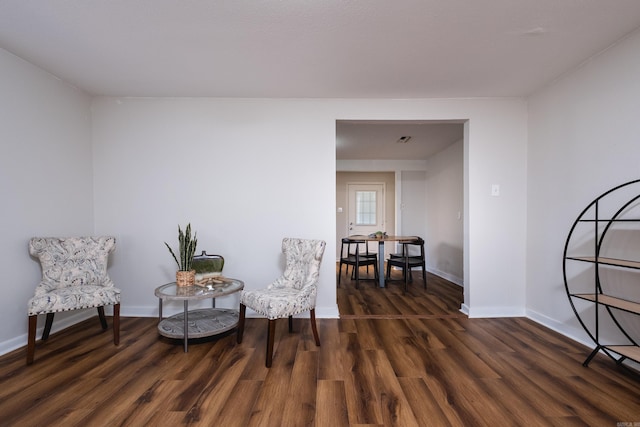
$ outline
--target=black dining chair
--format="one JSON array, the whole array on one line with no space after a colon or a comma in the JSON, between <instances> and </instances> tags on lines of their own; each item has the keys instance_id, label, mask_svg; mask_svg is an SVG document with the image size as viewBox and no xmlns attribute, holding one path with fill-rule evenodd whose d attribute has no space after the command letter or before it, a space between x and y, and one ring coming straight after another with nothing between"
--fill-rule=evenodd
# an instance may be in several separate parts
<instances>
[{"instance_id":1,"label":"black dining chair","mask_svg":"<svg viewBox=\"0 0 640 427\"><path fill-rule=\"evenodd\" d=\"M377 254L368 251L367 241L349 238L343 238L341 241L341 250L338 275L337 286L340 287L342 271L342 265L347 266L345 271L348 275L349 266L352 266L352 279L356 281L356 288L359 288L359 280L378 280L379 276ZM374 268L374 278L360 279L360 267L366 266L368 275L368 268L371 264ZM361 248L362 244L366 248Z\"/></svg>"},{"instance_id":2,"label":"black dining chair","mask_svg":"<svg viewBox=\"0 0 640 427\"><path fill-rule=\"evenodd\" d=\"M425 254L424 245L424 240L418 236L416 240L401 242L402 249L402 253L391 254L387 262L386 281L390 280L391 266L401 269L403 274L404 287L403 292L406 293L408 283L413 281L412 273L412 269L419 266L422 270L422 274L425 290L427 286Z\"/></svg>"}]
</instances>

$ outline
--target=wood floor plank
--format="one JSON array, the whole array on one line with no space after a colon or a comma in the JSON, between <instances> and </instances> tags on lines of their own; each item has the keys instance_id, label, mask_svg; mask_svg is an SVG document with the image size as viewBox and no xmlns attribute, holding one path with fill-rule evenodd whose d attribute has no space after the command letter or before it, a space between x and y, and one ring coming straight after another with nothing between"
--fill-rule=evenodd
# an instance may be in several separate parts
<instances>
[{"instance_id":1,"label":"wood floor plank","mask_svg":"<svg viewBox=\"0 0 640 427\"><path fill-rule=\"evenodd\" d=\"M293 427L302 425L307 426L313 424L315 417L316 407L318 360L318 352L314 351L298 351L292 368L291 379L284 408L281 426L286 427Z\"/></svg>"},{"instance_id":2,"label":"wood floor plank","mask_svg":"<svg viewBox=\"0 0 640 427\"><path fill-rule=\"evenodd\" d=\"M420 426L429 427L437 427L449 425L454 426L464 426L456 411L448 411L448 415L443 411L443 407L437 400L425 382L423 378L401 377L399 382L408 401L412 409L417 422Z\"/></svg>"},{"instance_id":3,"label":"wood floor plank","mask_svg":"<svg viewBox=\"0 0 640 427\"><path fill-rule=\"evenodd\" d=\"M418 427L419 425L416 419L411 406L402 389L399 382L392 369L391 365L384 352L375 352L378 359L377 363L379 375L379 381L377 387L380 394L381 409L383 425L387 426Z\"/></svg>"},{"instance_id":4,"label":"wood floor plank","mask_svg":"<svg viewBox=\"0 0 640 427\"><path fill-rule=\"evenodd\" d=\"M350 343L353 347L348 347L349 350L358 348L368 350L375 350L380 348L381 344L380 337L376 335L375 329L373 323L369 320L355 320L356 330L355 338L358 338L354 341L350 339Z\"/></svg>"},{"instance_id":5,"label":"wood floor plank","mask_svg":"<svg viewBox=\"0 0 640 427\"><path fill-rule=\"evenodd\" d=\"M342 427L346 427L350 425L349 420L349 416L345 394L345 386L343 381L329 380L319 380L317 386L316 409L314 423L316 427L329 426Z\"/></svg>"},{"instance_id":6,"label":"wood floor plank","mask_svg":"<svg viewBox=\"0 0 640 427\"><path fill-rule=\"evenodd\" d=\"M82 424L97 424L102 422L108 425L112 425L122 418L128 417L129 411L135 408L138 396L143 393L153 385L153 378L147 377L143 380L132 379L128 381L124 381L119 385L114 387L113 383L106 385L102 383L92 390L87 392L73 404L80 409L89 410L84 417L80 420ZM105 398L109 401L109 406L102 404ZM101 392L108 395L104 398Z\"/></svg>"},{"instance_id":7,"label":"wood floor plank","mask_svg":"<svg viewBox=\"0 0 640 427\"><path fill-rule=\"evenodd\" d=\"M573 377L568 377L569 384L582 396L586 404L590 405L589 413L596 420L602 420L602 423L614 423L623 420L635 419L640 417L640 412L637 405L629 405L620 401L617 395L605 392L599 387L594 387L594 384L586 381L584 377L575 376ZM615 417L610 416L607 411L616 413ZM608 410L603 412L602 407Z\"/></svg>"},{"instance_id":8,"label":"wood floor plank","mask_svg":"<svg viewBox=\"0 0 640 427\"><path fill-rule=\"evenodd\" d=\"M499 425L518 425L511 415L503 410L502 404L489 397L486 387L482 384L482 380L478 381L466 376L460 378L455 382L449 384L447 390L447 403L451 409L455 411L463 419L464 425L470 425L485 426L489 427Z\"/></svg>"},{"instance_id":9,"label":"wood floor plank","mask_svg":"<svg viewBox=\"0 0 640 427\"><path fill-rule=\"evenodd\" d=\"M526 318L469 319L460 312L462 288L430 274L426 291L418 280L404 296L398 282L382 290L372 282L363 282L358 290L347 277L337 293L341 319L318 319L321 347L315 346L308 318L294 318L294 332L289 334L286 320L277 322L272 369L264 367L267 330L267 319L247 318L243 343L237 345L235 332L209 339L191 340L188 353L184 353L181 341L158 337L156 318L121 318L121 345L113 346L111 330L103 334L97 318L92 318L52 335L46 343L37 342L34 365L25 366L25 348L0 356L0 425L14 426L204 426L281 426L285 425L344 426L492 426L500 425L603 426L640 422L640 374L616 363L604 355L597 355L586 369L582 363L591 350Z\"/></svg>"},{"instance_id":10,"label":"wood floor plank","mask_svg":"<svg viewBox=\"0 0 640 427\"><path fill-rule=\"evenodd\" d=\"M416 350L422 352L431 349L446 349L446 343L439 339L438 335L433 332L429 325L432 322L426 322L422 320L414 318L408 318L403 320L411 330L416 344Z\"/></svg>"},{"instance_id":11,"label":"wood floor plank","mask_svg":"<svg viewBox=\"0 0 640 427\"><path fill-rule=\"evenodd\" d=\"M576 387L575 377L567 375L553 375L539 365L533 365L516 352L515 354L503 354L505 363L511 366L510 372L514 368L526 373L527 377L536 384L550 384L544 388L548 396L538 395L541 400L536 403L546 413L555 416L554 404L559 403L566 408L571 414L579 415L581 419L588 419L596 425L605 425L612 422L612 419L607 418L606 411L600 410L606 406L600 403L601 395L594 389L582 387ZM640 405L638 400L629 406L629 400L625 399L625 403L630 410L640 415ZM528 391L532 388L525 388L522 392ZM584 375L592 375L586 371ZM617 394L618 399L622 395ZM631 393L629 397L635 394Z\"/></svg>"},{"instance_id":12,"label":"wood floor plank","mask_svg":"<svg viewBox=\"0 0 640 427\"><path fill-rule=\"evenodd\" d=\"M242 347L251 351L251 357L240 379L245 380L264 381L269 371L265 366L265 357L266 351L268 326L267 319L263 318L255 318L245 323L245 330L242 345ZM277 328L278 333L282 334L282 330Z\"/></svg>"},{"instance_id":13,"label":"wood floor plank","mask_svg":"<svg viewBox=\"0 0 640 427\"><path fill-rule=\"evenodd\" d=\"M227 402L234 402L223 406L216 421L211 425L218 425L228 427L243 427L248 425L255 402L261 390L263 383L262 381L246 380L239 380L229 395Z\"/></svg>"},{"instance_id":14,"label":"wood floor plank","mask_svg":"<svg viewBox=\"0 0 640 427\"><path fill-rule=\"evenodd\" d=\"M251 353L242 349L238 349L235 343L235 337L227 337L225 346L217 346L211 349L205 358L211 364L200 362L206 368L199 372L195 369L193 373L194 380L185 382L191 385L200 383L199 377L204 379L201 387L193 387L198 394L196 398L186 412L186 423L193 424L214 425L218 419L218 415L223 409L231 393L238 382L250 358Z\"/></svg>"},{"instance_id":15,"label":"wood floor plank","mask_svg":"<svg viewBox=\"0 0 640 427\"><path fill-rule=\"evenodd\" d=\"M292 370L295 360L297 334L288 334L287 322L283 320L277 323L276 334L276 345L274 345L274 355L272 367L268 369L261 391L257 398L246 426L272 426L276 427L282 425L283 414L291 382ZM264 357L259 362L264 368Z\"/></svg>"},{"instance_id":16,"label":"wood floor plank","mask_svg":"<svg viewBox=\"0 0 640 427\"><path fill-rule=\"evenodd\" d=\"M159 380L147 389L132 403L124 406L120 412L113 411L112 421L113 425L136 426L141 426L152 425L151 422L158 410L158 403L172 398L179 388L177 384L181 381ZM83 420L89 419L87 415Z\"/></svg>"},{"instance_id":17,"label":"wood floor plank","mask_svg":"<svg viewBox=\"0 0 640 427\"><path fill-rule=\"evenodd\" d=\"M549 393L547 387L543 387L540 383L534 380L527 369L521 370L511 364L510 361L520 356L513 352L499 352L495 353L487 353L482 355L483 360L501 374L501 380L513 390L513 397L516 399L525 399L538 413L543 414L548 418L553 418L557 417L562 419L576 415L571 409L560 400L554 398Z\"/></svg>"},{"instance_id":18,"label":"wood floor plank","mask_svg":"<svg viewBox=\"0 0 640 427\"><path fill-rule=\"evenodd\" d=\"M149 421L146 425L153 426L174 426L183 425L185 417L185 413L178 411L171 411L164 408L160 408Z\"/></svg>"},{"instance_id":19,"label":"wood floor plank","mask_svg":"<svg viewBox=\"0 0 640 427\"><path fill-rule=\"evenodd\" d=\"M351 424L377 424L382 422L382 417L380 411L375 374L376 368L372 361L374 358L369 354L377 351L375 350L354 350L350 352L351 359L348 363L346 371L345 384L347 406Z\"/></svg>"},{"instance_id":20,"label":"wood floor plank","mask_svg":"<svg viewBox=\"0 0 640 427\"><path fill-rule=\"evenodd\" d=\"M74 403L69 401L67 396L58 393L48 398L46 404L38 405L39 410L32 413L27 424L36 426L41 425L48 425L52 420L60 425L69 425L70 421L79 417L84 417L94 409L90 408L77 407ZM22 421L18 421L25 415L18 412L14 412L13 408L8 408L7 415L2 417L2 423L6 423L6 425L24 425ZM85 386L101 387L98 380L97 380ZM78 393L77 387L71 391L74 395ZM6 412L2 411L3 415Z\"/></svg>"},{"instance_id":21,"label":"wood floor plank","mask_svg":"<svg viewBox=\"0 0 640 427\"><path fill-rule=\"evenodd\" d=\"M359 350L353 352L353 357L348 375L345 380L346 398L351 424L374 424L407 426L418 425L408 402L402 392L394 372L384 352L380 350Z\"/></svg>"},{"instance_id":22,"label":"wood floor plank","mask_svg":"<svg viewBox=\"0 0 640 427\"><path fill-rule=\"evenodd\" d=\"M460 336L457 330L460 326L455 322L450 319L427 321L427 325L432 332L437 335L439 340L443 342L447 342L446 353L450 358L444 366L451 370L450 374L456 371L464 370L467 374L477 378L497 378L498 374L490 367L483 362L481 358L477 357L477 354L481 349L470 347L472 343L466 336ZM439 357L444 353L441 351L434 351L433 354ZM419 341L415 345L423 347ZM456 324L452 329L451 323Z\"/></svg>"},{"instance_id":23,"label":"wood floor plank","mask_svg":"<svg viewBox=\"0 0 640 427\"><path fill-rule=\"evenodd\" d=\"M449 325L455 324L459 326L450 328L451 334L456 337L458 341L470 349L475 352L509 352L515 350L506 343L498 338L491 328L490 329L484 319L478 319L482 321L476 323L470 322L464 322L464 328L460 327L461 322L457 322L456 319L446 319Z\"/></svg>"},{"instance_id":24,"label":"wood floor plank","mask_svg":"<svg viewBox=\"0 0 640 427\"><path fill-rule=\"evenodd\" d=\"M340 329L329 327L328 323L324 322L320 322L319 329L319 333L321 341L321 347L318 353L318 380L342 380L344 377L344 372L345 358L347 353L346 344L342 339Z\"/></svg>"},{"instance_id":25,"label":"wood floor plank","mask_svg":"<svg viewBox=\"0 0 640 427\"><path fill-rule=\"evenodd\" d=\"M530 398L521 394L517 390L513 388L511 383L500 378L489 378L482 379L479 383L484 393L498 405L500 413L505 415L507 420L515 425L523 425L542 426L548 424L548 419L544 414L548 411L541 412L533 405Z\"/></svg>"},{"instance_id":26,"label":"wood floor plank","mask_svg":"<svg viewBox=\"0 0 640 427\"><path fill-rule=\"evenodd\" d=\"M395 375L399 377L411 377L421 375L424 371L424 367L421 362L421 357L415 351L422 352L416 344L415 338L404 321L400 320L376 320L371 322L374 327L375 333L379 340L381 347L384 351L393 368Z\"/></svg>"},{"instance_id":27,"label":"wood floor plank","mask_svg":"<svg viewBox=\"0 0 640 427\"><path fill-rule=\"evenodd\" d=\"M357 297L353 295L348 295L345 297L348 302L348 309L350 313L360 315L366 315L374 313L372 309L362 297Z\"/></svg>"},{"instance_id":28,"label":"wood floor plank","mask_svg":"<svg viewBox=\"0 0 640 427\"><path fill-rule=\"evenodd\" d=\"M398 377L424 377L430 374L435 370L440 371L440 367L433 367L434 359L430 357L431 351L437 351L437 347L428 350L425 342L414 336L404 339L401 344L398 344L395 350L389 352L389 359L393 365ZM388 351L386 347L384 351ZM391 342L389 345L393 345ZM440 350L444 350L442 347Z\"/></svg>"}]
</instances>

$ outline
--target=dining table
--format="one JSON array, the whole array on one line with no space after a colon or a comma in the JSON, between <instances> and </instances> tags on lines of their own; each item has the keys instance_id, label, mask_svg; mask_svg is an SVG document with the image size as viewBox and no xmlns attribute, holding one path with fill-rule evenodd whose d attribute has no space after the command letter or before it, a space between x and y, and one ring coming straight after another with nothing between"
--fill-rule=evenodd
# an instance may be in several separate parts
<instances>
[{"instance_id":1,"label":"dining table","mask_svg":"<svg viewBox=\"0 0 640 427\"><path fill-rule=\"evenodd\" d=\"M358 240L368 242L378 242L378 257L379 287L383 289L386 285L385 283L384 264L385 260L384 255L384 250L385 242L410 242L418 240L418 237L414 236L404 236L384 235L380 236L375 234L370 235L353 235L349 236L349 239Z\"/></svg>"}]
</instances>

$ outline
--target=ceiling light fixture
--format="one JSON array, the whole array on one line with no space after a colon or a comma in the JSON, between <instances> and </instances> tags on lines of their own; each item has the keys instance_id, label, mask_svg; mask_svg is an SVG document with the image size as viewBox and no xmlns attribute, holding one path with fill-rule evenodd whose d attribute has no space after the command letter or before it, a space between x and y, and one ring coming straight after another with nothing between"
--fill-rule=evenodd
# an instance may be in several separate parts
<instances>
[{"instance_id":1,"label":"ceiling light fixture","mask_svg":"<svg viewBox=\"0 0 640 427\"><path fill-rule=\"evenodd\" d=\"M538 36L543 35L549 32L550 31L546 28L541 26L537 26L528 30L523 31L522 35L523 34L529 36Z\"/></svg>"}]
</instances>

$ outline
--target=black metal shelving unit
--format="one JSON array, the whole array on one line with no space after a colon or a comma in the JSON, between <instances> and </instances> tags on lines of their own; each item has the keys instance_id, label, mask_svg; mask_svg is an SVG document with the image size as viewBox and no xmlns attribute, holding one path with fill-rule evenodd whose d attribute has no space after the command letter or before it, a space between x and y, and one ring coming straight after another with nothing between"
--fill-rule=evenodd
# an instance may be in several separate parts
<instances>
[{"instance_id":1,"label":"black metal shelving unit","mask_svg":"<svg viewBox=\"0 0 640 427\"><path fill-rule=\"evenodd\" d=\"M615 187L602 194L585 207L573 224L566 240L563 257L563 272L565 288L572 308L580 324L595 343L595 348L583 363L585 368L600 350L620 364L627 359L640 363L640 348L637 338L628 332L620 319L624 312L640 316L640 300L625 298L611 293L606 281L601 281L602 273L605 269L613 269L640 270L640 257L636 260L607 256L605 245L611 245L610 237L617 226L623 224L626 229L637 229L640 233L640 180L634 180ZM575 278L569 272L571 263L587 263L593 271L593 280L592 289L585 293L583 289L575 290L578 286L574 284ZM626 339L626 343L607 343L607 337L602 336L601 326L604 321L610 319L612 325L619 330ZM576 306L577 300L586 301L594 304L593 310L586 310L584 314ZM593 231L584 229L584 225L593 227ZM640 274L636 282L640 289ZM590 232L594 233L585 241ZM609 319L602 319L607 315Z\"/></svg>"}]
</instances>

